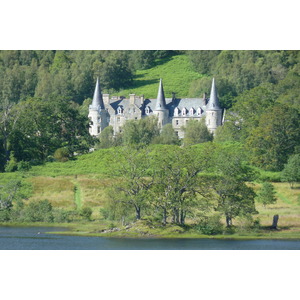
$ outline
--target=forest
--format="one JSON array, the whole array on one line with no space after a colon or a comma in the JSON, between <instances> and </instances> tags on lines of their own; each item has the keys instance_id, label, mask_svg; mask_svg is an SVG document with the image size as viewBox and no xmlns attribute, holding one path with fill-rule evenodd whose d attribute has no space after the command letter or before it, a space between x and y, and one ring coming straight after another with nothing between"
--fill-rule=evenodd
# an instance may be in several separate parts
<instances>
[{"instance_id":1,"label":"forest","mask_svg":"<svg viewBox=\"0 0 300 300\"><path fill-rule=\"evenodd\" d=\"M231 51L227 50L213 51L170 50L94 51L21 51L0 51L0 171L5 173L16 172L29 172L33 168L47 164L64 163L78 160L81 155L88 155L91 148L101 151L105 149L119 154L120 162L111 170L110 177L118 176L121 180L118 189L109 192L110 201L102 207L101 214L108 219L131 219L130 214L134 214L137 220L147 215L158 216L165 225L168 219L177 224L185 224L186 218L200 218L205 223L213 210L222 214L227 226L231 227L233 217L256 215L255 200L265 204L275 203L272 181L288 182L292 188L300 179L300 56L299 51ZM96 79L99 76L103 92L119 95L135 88L142 89L153 84L154 88L146 98L157 92L159 76L156 80L144 77L152 72L166 77L167 81L177 80L178 75L190 74L188 79L180 79L187 92L177 97L198 97L205 93L209 94L212 77L216 79L220 103L225 110L225 124L217 129L215 136L210 135L203 122L188 122L183 140L179 140L170 124L159 129L155 118L128 121L120 134L114 137L112 127L105 128L98 139L88 135L89 122L87 115ZM14 186L1 186L1 211L12 207L12 195L18 195L18 183ZM248 183L258 180L264 183L258 195ZM168 72L168 65L178 60L186 64L178 63L176 71ZM178 84L176 93L185 90Z\"/></svg>"}]
</instances>

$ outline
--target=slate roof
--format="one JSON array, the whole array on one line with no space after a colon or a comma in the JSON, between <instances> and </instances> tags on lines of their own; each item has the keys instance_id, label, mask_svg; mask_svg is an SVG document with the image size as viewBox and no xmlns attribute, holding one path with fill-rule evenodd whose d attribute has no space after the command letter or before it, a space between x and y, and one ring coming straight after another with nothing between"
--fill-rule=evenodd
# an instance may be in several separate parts
<instances>
[{"instance_id":1,"label":"slate roof","mask_svg":"<svg viewBox=\"0 0 300 300\"><path fill-rule=\"evenodd\" d=\"M102 109L104 109L104 105L102 96L101 89L99 81L99 78L97 78L96 86L95 89L93 99L91 106L91 108L98 109L99 106Z\"/></svg>"},{"instance_id":2,"label":"slate roof","mask_svg":"<svg viewBox=\"0 0 300 300\"><path fill-rule=\"evenodd\" d=\"M169 112L169 117L199 117L197 110L201 107L201 116L204 116L206 114L206 110L221 110L219 102L217 95L217 90L215 85L215 81L213 78L211 92L209 101L205 97L201 98L165 98L162 82L161 78L160 80L158 94L157 99L145 99L142 105L140 104L140 100L135 101L136 108L142 110L142 115L152 115L154 110L160 110L167 109ZM108 109L111 113L115 112L116 115L118 107L121 107L125 114L130 113L128 110L132 105L129 99L123 98L115 99L111 99L110 105ZM94 95L92 106L96 103L100 103L104 107L99 83L97 78L96 89ZM178 109L178 116L174 113L176 106ZM182 111L185 107L187 113L183 115ZM146 108L148 107L150 111L146 114ZM193 113L190 112L191 108L193 108ZM100 91L100 97L98 91Z\"/></svg>"},{"instance_id":3,"label":"slate roof","mask_svg":"<svg viewBox=\"0 0 300 300\"><path fill-rule=\"evenodd\" d=\"M166 108L166 104L164 92L163 88L162 79L160 79L159 87L158 92L157 100L156 103L155 108L156 112L158 110L165 110Z\"/></svg>"},{"instance_id":4,"label":"slate roof","mask_svg":"<svg viewBox=\"0 0 300 300\"><path fill-rule=\"evenodd\" d=\"M206 110L221 110L219 102L217 95L217 90L215 84L215 79L213 78L211 90L210 97L210 99L207 105Z\"/></svg>"},{"instance_id":5,"label":"slate roof","mask_svg":"<svg viewBox=\"0 0 300 300\"><path fill-rule=\"evenodd\" d=\"M169 116L174 118L174 111L177 106L179 110L178 117L182 117L182 108L186 108L187 112L183 117L197 116L197 110L200 106L202 114L200 115L205 115L206 107L204 98L185 98L179 99L165 98L165 103L166 103L165 107L169 110ZM142 110L142 115L151 115L157 106L157 99L145 99L142 107L136 104L136 107ZM129 99L119 99L110 103L111 108L117 113L117 108L120 107L126 112L131 105ZM150 113L148 114L145 113L147 107L151 108L150 109ZM190 116L190 110L192 107L194 110L194 114Z\"/></svg>"}]
</instances>

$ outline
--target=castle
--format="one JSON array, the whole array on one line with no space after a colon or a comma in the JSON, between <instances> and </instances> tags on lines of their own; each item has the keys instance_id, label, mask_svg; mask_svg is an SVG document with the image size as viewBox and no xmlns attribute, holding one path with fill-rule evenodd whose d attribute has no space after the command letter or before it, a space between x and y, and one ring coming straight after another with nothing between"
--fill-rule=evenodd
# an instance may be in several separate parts
<instances>
[{"instance_id":1,"label":"castle","mask_svg":"<svg viewBox=\"0 0 300 300\"><path fill-rule=\"evenodd\" d=\"M121 97L109 97L109 94L102 94L100 86L99 79L97 80L92 103L89 107L89 112L88 116L91 122L89 131L91 135L98 136L105 127L112 126L115 134L122 131L122 127L127 120L135 120L150 116L156 116L160 127L166 124L171 123L179 138L184 138L184 128L190 120L199 120L205 117L205 122L208 129L213 134L218 126L222 125L223 111L220 106L217 95L217 91L214 78L213 80L209 100L204 94L203 98L176 98L174 92L172 98L165 98L162 79L160 79L157 99L145 99L144 96L137 96L134 94L130 94L128 99Z\"/></svg>"}]
</instances>

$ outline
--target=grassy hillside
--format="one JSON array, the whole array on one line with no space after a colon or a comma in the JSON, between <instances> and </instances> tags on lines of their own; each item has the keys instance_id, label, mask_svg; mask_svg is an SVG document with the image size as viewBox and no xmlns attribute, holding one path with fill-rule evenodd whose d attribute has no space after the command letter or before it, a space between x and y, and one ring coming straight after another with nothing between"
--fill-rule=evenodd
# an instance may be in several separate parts
<instances>
[{"instance_id":1,"label":"grassy hillside","mask_svg":"<svg viewBox=\"0 0 300 300\"><path fill-rule=\"evenodd\" d=\"M192 82L197 79L202 77L202 75L193 71L187 55L177 55L164 59L158 60L155 66L149 69L143 70L137 70L132 87L128 89L120 91L117 95L124 95L126 98L129 94L134 93L141 96L143 93L146 98L156 98L157 94L159 79L162 78L164 86L165 96L170 97L172 96L172 92L176 93L178 97L189 97L189 89Z\"/></svg>"},{"instance_id":2,"label":"grassy hillside","mask_svg":"<svg viewBox=\"0 0 300 300\"><path fill-rule=\"evenodd\" d=\"M93 210L92 217L94 226L93 231L102 226L111 226L108 224L104 225L100 211L108 197L108 192L110 188L118 184L119 178L110 176L111 170L118 160L117 155L118 148L113 148L109 149L103 149L84 155L77 157L74 161L48 163L42 166L35 166L26 174L19 172L0 174L0 185L16 179L20 179L27 184L27 190L32 190L28 199L24 201L26 205L35 200L48 200L54 208L60 208L72 211L85 207L89 207ZM266 207L256 202L256 207L259 213L253 217L259 219L261 226L270 226L274 215L279 214L279 232L271 232L267 231L263 234L262 232L256 234L257 237L265 236L270 237L300 237L300 185L291 190L289 183L273 182L276 191L277 203ZM232 223L240 228L247 227L247 222L243 219L236 218ZM258 189L260 184L256 183L254 187ZM242 235L249 237L249 233L246 232ZM121 226L115 222L114 222L116 226Z\"/></svg>"}]
</instances>

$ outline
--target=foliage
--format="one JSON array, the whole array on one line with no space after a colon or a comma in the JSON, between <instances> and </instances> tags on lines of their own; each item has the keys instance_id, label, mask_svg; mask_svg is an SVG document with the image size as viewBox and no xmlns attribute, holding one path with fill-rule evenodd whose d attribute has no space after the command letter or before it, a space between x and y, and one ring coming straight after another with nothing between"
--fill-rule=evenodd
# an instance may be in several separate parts
<instances>
[{"instance_id":1,"label":"foliage","mask_svg":"<svg viewBox=\"0 0 300 300\"><path fill-rule=\"evenodd\" d=\"M268 112L262 115L258 127L252 130L247 142L248 148L252 155L252 159L253 164L266 170L277 171L282 170L290 155L294 153L296 147L300 145L300 133L299 128L300 124L300 120L298 111L285 105L277 104Z\"/></svg>"},{"instance_id":2,"label":"foliage","mask_svg":"<svg viewBox=\"0 0 300 300\"><path fill-rule=\"evenodd\" d=\"M168 216L172 215L173 222L177 223L184 224L186 216L190 215L194 207L205 210L206 208L202 206L202 202L198 200L196 195L199 194L202 201L206 203L205 197L209 194L209 190L205 186L206 183L204 179L197 176L207 168L207 160L201 154L196 148L180 148L177 146L166 146L161 148L154 148L151 154L153 177L154 182L153 187L150 191L152 199L151 204L161 212L162 218L162 222L166 225Z\"/></svg>"},{"instance_id":3,"label":"foliage","mask_svg":"<svg viewBox=\"0 0 300 300\"><path fill-rule=\"evenodd\" d=\"M90 207L85 207L81 208L81 209L79 213L80 215L81 216L86 220L90 221L91 220L92 210Z\"/></svg>"},{"instance_id":4,"label":"foliage","mask_svg":"<svg viewBox=\"0 0 300 300\"><path fill-rule=\"evenodd\" d=\"M122 179L119 183L115 188L115 192L112 196L114 202L116 203L120 202L126 207L134 208L136 215L137 220L141 219L141 211L147 204L148 193L153 183L153 179L147 177L149 170L149 163L148 150L144 148L140 149L136 149L131 147L126 147L119 150L118 155L118 162L117 169L113 170L112 171L117 173Z\"/></svg>"},{"instance_id":5,"label":"foliage","mask_svg":"<svg viewBox=\"0 0 300 300\"><path fill-rule=\"evenodd\" d=\"M17 170L18 168L17 160L16 159L14 155L14 152L11 152L10 155L9 159L5 166L5 171L8 172L13 172Z\"/></svg>"},{"instance_id":6,"label":"foliage","mask_svg":"<svg viewBox=\"0 0 300 300\"><path fill-rule=\"evenodd\" d=\"M212 189L215 191L217 203L216 209L225 215L227 227L232 226L232 219L238 216L245 216L255 214L257 213L254 201L255 193L252 187L246 184L247 181L251 180L254 176L253 170L245 163L243 152L234 144L229 145L218 145L214 153L213 167L215 175L212 185Z\"/></svg>"},{"instance_id":7,"label":"foliage","mask_svg":"<svg viewBox=\"0 0 300 300\"><path fill-rule=\"evenodd\" d=\"M220 220L220 216L218 215L214 215L212 216L206 217L201 220L195 227L195 229L201 232L202 234L209 235L221 234L223 231L223 226Z\"/></svg>"},{"instance_id":8,"label":"foliage","mask_svg":"<svg viewBox=\"0 0 300 300\"><path fill-rule=\"evenodd\" d=\"M261 188L258 192L257 195L256 200L261 203L265 206L270 204L274 204L277 200L276 196L275 195L274 186L270 183L266 182L264 183L263 183Z\"/></svg>"},{"instance_id":9,"label":"foliage","mask_svg":"<svg viewBox=\"0 0 300 300\"><path fill-rule=\"evenodd\" d=\"M300 154L296 154L289 157L287 164L286 163L282 172L282 181L285 181L290 183L292 189L295 182L300 182Z\"/></svg>"},{"instance_id":10,"label":"foliage","mask_svg":"<svg viewBox=\"0 0 300 300\"><path fill-rule=\"evenodd\" d=\"M102 130L99 137L100 141L99 148L109 148L115 146L116 142L114 136L114 131L112 126L108 126Z\"/></svg>"},{"instance_id":11,"label":"foliage","mask_svg":"<svg viewBox=\"0 0 300 300\"><path fill-rule=\"evenodd\" d=\"M10 139L10 148L14 150L14 154L17 160L29 161L35 159L45 161L48 156L53 154L55 150L62 147L67 148L71 156L76 152L78 153L87 151L92 143L92 139L88 132L88 120L80 114L77 106L73 103L60 100L49 102L33 98L19 103L14 107L20 116L16 123L16 127L11 134Z\"/></svg>"},{"instance_id":12,"label":"foliage","mask_svg":"<svg viewBox=\"0 0 300 300\"><path fill-rule=\"evenodd\" d=\"M64 147L65 148L59 148L55 151L53 155L54 159L61 162L65 162L69 160L69 158L70 154L68 149Z\"/></svg>"},{"instance_id":13,"label":"foliage","mask_svg":"<svg viewBox=\"0 0 300 300\"><path fill-rule=\"evenodd\" d=\"M53 222L53 218L52 207L51 203L47 200L41 200L39 201L33 201L28 204L28 205L24 206L24 208L22 212L22 217L24 221L29 222Z\"/></svg>"},{"instance_id":14,"label":"foliage","mask_svg":"<svg viewBox=\"0 0 300 300\"><path fill-rule=\"evenodd\" d=\"M0 186L0 211L3 210L10 210L13 205L13 201L14 201L18 200L20 195L19 194L21 183L20 181L12 181L8 183L7 184Z\"/></svg>"},{"instance_id":15,"label":"foliage","mask_svg":"<svg viewBox=\"0 0 300 300\"><path fill-rule=\"evenodd\" d=\"M124 146L138 145L142 146L145 145L149 145L153 139L159 135L159 129L157 121L158 120L154 117L147 117L149 118L144 118L137 120L128 120L124 125L122 131L122 141Z\"/></svg>"},{"instance_id":16,"label":"foliage","mask_svg":"<svg viewBox=\"0 0 300 300\"><path fill-rule=\"evenodd\" d=\"M192 120L189 121L184 130L184 137L183 142L184 146L190 146L195 144L202 143L210 141L212 141L213 137L213 136L208 130L204 122L204 118L200 121Z\"/></svg>"},{"instance_id":17,"label":"foliage","mask_svg":"<svg viewBox=\"0 0 300 300\"><path fill-rule=\"evenodd\" d=\"M158 144L175 145L179 145L180 143L178 136L173 128L172 123L171 125L170 123L163 126L159 136L154 137L152 141L153 144Z\"/></svg>"}]
</instances>

